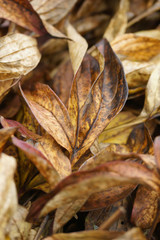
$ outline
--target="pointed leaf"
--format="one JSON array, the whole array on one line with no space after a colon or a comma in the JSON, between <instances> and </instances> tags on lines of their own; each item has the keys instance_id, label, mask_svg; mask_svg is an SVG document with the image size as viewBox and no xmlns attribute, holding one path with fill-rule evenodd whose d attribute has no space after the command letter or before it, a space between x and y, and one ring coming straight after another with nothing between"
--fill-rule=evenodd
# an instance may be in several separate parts
<instances>
[{"instance_id":1,"label":"pointed leaf","mask_svg":"<svg viewBox=\"0 0 160 240\"><path fill-rule=\"evenodd\" d=\"M15 127L7 127L9 128L1 129L0 130L0 152L2 152L4 146L8 139L15 133L16 129Z\"/></svg>"},{"instance_id":2,"label":"pointed leaf","mask_svg":"<svg viewBox=\"0 0 160 240\"><path fill-rule=\"evenodd\" d=\"M24 94L21 88L21 92L26 101L37 120L40 124L58 143L69 151L71 151L72 147L71 143L73 138L73 131L72 127L66 107L63 104L56 94L46 85L38 83L32 91L25 91Z\"/></svg>"},{"instance_id":3,"label":"pointed leaf","mask_svg":"<svg viewBox=\"0 0 160 240\"><path fill-rule=\"evenodd\" d=\"M67 22L66 26L67 36L72 39L72 41L68 41L69 49L70 56L74 73L75 75L77 71L78 70L80 65L87 50L88 46L88 45L85 39L79 34L78 33L69 22L68 24Z\"/></svg>"}]
</instances>

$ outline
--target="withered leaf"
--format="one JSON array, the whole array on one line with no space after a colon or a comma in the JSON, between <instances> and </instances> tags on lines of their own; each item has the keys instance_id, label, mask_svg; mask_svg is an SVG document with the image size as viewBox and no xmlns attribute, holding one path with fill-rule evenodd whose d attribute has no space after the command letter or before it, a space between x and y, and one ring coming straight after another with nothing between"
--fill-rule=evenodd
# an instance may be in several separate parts
<instances>
[{"instance_id":1,"label":"withered leaf","mask_svg":"<svg viewBox=\"0 0 160 240\"><path fill-rule=\"evenodd\" d=\"M40 138L38 143L37 144L37 148L44 154L54 167L58 173L61 179L67 176L71 173L71 166L70 162L68 158L63 152L61 146L59 146L52 136L48 134L45 134L44 136Z\"/></svg>"},{"instance_id":2,"label":"withered leaf","mask_svg":"<svg viewBox=\"0 0 160 240\"><path fill-rule=\"evenodd\" d=\"M58 143L69 151L71 151L72 147L71 142L72 144L73 134L73 128L70 122L69 115L66 108L56 94L46 85L38 83L33 91L25 91L25 93L23 93L21 89L21 91L24 97L36 118L37 120L43 127Z\"/></svg>"},{"instance_id":3,"label":"withered leaf","mask_svg":"<svg viewBox=\"0 0 160 240\"><path fill-rule=\"evenodd\" d=\"M43 176L45 177L49 184L50 184L51 188L53 188L59 180L59 175L51 163L40 151L35 148L30 144L18 139L15 137L13 137L12 140L15 146L16 146L22 150L27 156L35 165L38 169L42 175Z\"/></svg>"},{"instance_id":4,"label":"withered leaf","mask_svg":"<svg viewBox=\"0 0 160 240\"><path fill-rule=\"evenodd\" d=\"M81 198L88 197L92 194L97 192L104 191L110 188L115 186L124 185L132 183L139 183L146 184L154 189L158 189L159 181L157 175L150 170L143 166L139 164L134 162L129 162L115 161L113 162L109 162L97 167L92 170L86 171L80 171L72 174L66 178L61 181L51 193L35 201L32 207L28 217L29 219L34 216L41 215L45 215L51 211L62 206L63 205L68 204ZM81 192L81 195L78 194Z\"/></svg>"},{"instance_id":5,"label":"withered leaf","mask_svg":"<svg viewBox=\"0 0 160 240\"><path fill-rule=\"evenodd\" d=\"M40 137L40 136L29 130L20 123L16 121L3 118L2 116L1 118L1 123L4 128L11 127L17 128L17 129L23 137L25 137L30 138L34 140L38 140Z\"/></svg>"},{"instance_id":6,"label":"withered leaf","mask_svg":"<svg viewBox=\"0 0 160 240\"><path fill-rule=\"evenodd\" d=\"M112 205L120 200L125 198L126 197L135 189L136 185L137 184L129 184L125 186L116 186L109 189L105 191L92 194L88 199L81 209L81 211L89 211L97 209L105 208L106 206L108 207Z\"/></svg>"},{"instance_id":7,"label":"withered leaf","mask_svg":"<svg viewBox=\"0 0 160 240\"><path fill-rule=\"evenodd\" d=\"M28 0L22 0L24 1L18 0L0 0L0 6L1 4L0 13L0 17L6 19L7 19L23 27L42 35L46 33L46 31L41 20L39 16L36 12L31 5Z\"/></svg>"},{"instance_id":8,"label":"withered leaf","mask_svg":"<svg viewBox=\"0 0 160 240\"><path fill-rule=\"evenodd\" d=\"M15 133L16 129L15 127L7 127L9 128L1 129L0 130L0 152L2 152L4 146L8 139Z\"/></svg>"},{"instance_id":9,"label":"withered leaf","mask_svg":"<svg viewBox=\"0 0 160 240\"><path fill-rule=\"evenodd\" d=\"M0 56L0 75L1 81L8 80L10 80L14 78L18 78L23 75L25 75L36 67L40 60L41 56L39 51L37 47L37 42L34 38L18 33L14 33L0 38L0 49L1 47Z\"/></svg>"},{"instance_id":10,"label":"withered leaf","mask_svg":"<svg viewBox=\"0 0 160 240\"><path fill-rule=\"evenodd\" d=\"M139 187L136 193L136 196L133 207L132 212L131 220L135 225L144 229L150 228L151 227L156 216L157 211L158 207L158 199L159 195L158 192L152 190L144 186L139 186Z\"/></svg>"},{"instance_id":11,"label":"withered leaf","mask_svg":"<svg viewBox=\"0 0 160 240\"><path fill-rule=\"evenodd\" d=\"M87 198L85 196L83 199L83 197L73 202L63 205L57 209L55 215L53 228L53 232L55 232L55 233L66 223L75 215L75 213L79 211L81 207L86 202Z\"/></svg>"},{"instance_id":12,"label":"withered leaf","mask_svg":"<svg viewBox=\"0 0 160 240\"><path fill-rule=\"evenodd\" d=\"M147 117L155 115L159 112L160 102L160 62L155 68L152 73L149 79L146 87L145 98L144 106L141 113L139 117Z\"/></svg>"},{"instance_id":13,"label":"withered leaf","mask_svg":"<svg viewBox=\"0 0 160 240\"><path fill-rule=\"evenodd\" d=\"M51 24L53 25L60 21L62 18L66 16L69 11L70 11L77 1L78 0L68 0L67 2L64 0L49 0L45 1L33 0L31 2L31 4L35 10L36 11L37 11L41 18L47 21Z\"/></svg>"},{"instance_id":14,"label":"withered leaf","mask_svg":"<svg viewBox=\"0 0 160 240\"><path fill-rule=\"evenodd\" d=\"M128 33L130 34L125 34L112 41L112 44L111 44L114 50L117 54L120 54L126 57L127 59L137 61L147 61L151 59L153 57L160 53L160 40L154 38L150 38L141 36L136 36L138 35L134 34Z\"/></svg>"},{"instance_id":15,"label":"withered leaf","mask_svg":"<svg viewBox=\"0 0 160 240\"><path fill-rule=\"evenodd\" d=\"M70 23L68 23L67 22L66 27L67 36L72 39L72 41L68 41L70 57L71 59L73 70L75 75L80 66L84 56L87 50L88 46L87 41L79 34L78 33Z\"/></svg>"},{"instance_id":16,"label":"withered leaf","mask_svg":"<svg viewBox=\"0 0 160 240\"><path fill-rule=\"evenodd\" d=\"M106 29L103 37L107 39L108 41L112 41L113 40L117 37L125 33L127 26L127 13L129 6L129 1L127 0L121 0L119 4L119 6L118 10L114 16L111 20L109 24Z\"/></svg>"},{"instance_id":17,"label":"withered leaf","mask_svg":"<svg viewBox=\"0 0 160 240\"><path fill-rule=\"evenodd\" d=\"M120 111L124 104L126 100L127 96L127 87L124 75L123 69L119 60L114 53L111 48L108 42L104 39L96 45L96 46L100 53L97 57L99 61L101 71L92 85L84 104L80 105L79 98L81 101L82 89L88 89L88 84L86 88L84 81L81 87L78 75L83 72L83 68L78 71L74 79L73 85L71 91L69 111L71 108L74 121L73 126L76 122L76 114L78 124L77 129L78 133L76 143L76 151L73 152L72 159L73 166L77 160L92 144L96 138L103 130L116 114ZM102 55L105 61L103 68L103 64Z\"/></svg>"},{"instance_id":18,"label":"withered leaf","mask_svg":"<svg viewBox=\"0 0 160 240\"><path fill-rule=\"evenodd\" d=\"M0 205L0 239L5 239L6 231L6 226L9 221L17 209L18 204L16 188L14 181L14 175L16 168L16 159L3 153L1 153L0 158Z\"/></svg>"},{"instance_id":19,"label":"withered leaf","mask_svg":"<svg viewBox=\"0 0 160 240\"><path fill-rule=\"evenodd\" d=\"M119 240L115 237L117 237L123 234L116 232L112 232L100 230L96 230L98 231L89 231L68 233L64 233L54 234L53 236L45 238L44 240L69 240L67 239L74 240L82 240L80 239L87 240L110 240L115 239ZM144 240L143 238L142 240Z\"/></svg>"},{"instance_id":20,"label":"withered leaf","mask_svg":"<svg viewBox=\"0 0 160 240\"><path fill-rule=\"evenodd\" d=\"M96 138L117 113L122 109L127 97L127 87L122 66L119 60L112 50L108 42L104 39L96 45L97 49L93 54L95 56L86 55L80 67L75 76L72 87L69 101L68 110L67 110L58 97L47 85L37 84L33 90L25 92L21 91L28 104L38 121L44 128L59 144L70 152L70 157L73 166L92 144ZM105 59L105 65L103 64Z\"/></svg>"},{"instance_id":21,"label":"withered leaf","mask_svg":"<svg viewBox=\"0 0 160 240\"><path fill-rule=\"evenodd\" d=\"M160 137L159 136L155 138L154 143L154 152L156 164L159 169L160 169Z\"/></svg>"}]
</instances>

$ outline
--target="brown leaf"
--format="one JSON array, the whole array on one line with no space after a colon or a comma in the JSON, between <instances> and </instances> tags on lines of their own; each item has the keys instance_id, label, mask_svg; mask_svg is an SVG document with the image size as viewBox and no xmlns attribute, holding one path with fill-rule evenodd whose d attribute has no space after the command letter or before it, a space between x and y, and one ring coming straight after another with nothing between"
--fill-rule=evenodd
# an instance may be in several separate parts
<instances>
[{"instance_id":1,"label":"brown leaf","mask_svg":"<svg viewBox=\"0 0 160 240\"><path fill-rule=\"evenodd\" d=\"M40 138L38 144L37 148L44 154L51 163L56 170L59 174L60 178L63 178L67 176L71 173L71 165L69 160L67 156L63 153L62 149L56 142L51 135L47 134L44 135L44 136Z\"/></svg>"},{"instance_id":2,"label":"brown leaf","mask_svg":"<svg viewBox=\"0 0 160 240\"><path fill-rule=\"evenodd\" d=\"M41 137L40 136L30 131L20 123L16 121L3 118L2 116L1 118L1 123L4 128L11 127L17 128L17 129L23 137L31 138L32 139L36 141L37 140Z\"/></svg>"},{"instance_id":3,"label":"brown leaf","mask_svg":"<svg viewBox=\"0 0 160 240\"><path fill-rule=\"evenodd\" d=\"M40 18L38 14L36 13L31 5L28 0L0 0L0 6L1 4L0 13L0 17L3 18L7 19L23 27L42 35L46 34L46 31Z\"/></svg>"},{"instance_id":4,"label":"brown leaf","mask_svg":"<svg viewBox=\"0 0 160 240\"><path fill-rule=\"evenodd\" d=\"M86 202L87 198L85 197L83 198L79 198L81 199L76 200L73 202L63 205L57 209L55 215L53 228L53 232L55 232L55 233L66 223L75 215L75 213L79 211L81 207Z\"/></svg>"},{"instance_id":5,"label":"brown leaf","mask_svg":"<svg viewBox=\"0 0 160 240\"><path fill-rule=\"evenodd\" d=\"M0 152L2 152L4 146L8 139L15 133L16 129L15 127L7 127L9 128L1 129L0 130Z\"/></svg>"},{"instance_id":6,"label":"brown leaf","mask_svg":"<svg viewBox=\"0 0 160 240\"><path fill-rule=\"evenodd\" d=\"M22 150L27 156L35 165L38 169L42 175L43 176L45 177L49 184L50 184L51 188L53 188L59 180L59 175L49 160L38 150L32 146L32 145L20 140L15 137L13 137L12 140L15 146L16 146Z\"/></svg>"},{"instance_id":7,"label":"brown leaf","mask_svg":"<svg viewBox=\"0 0 160 240\"><path fill-rule=\"evenodd\" d=\"M97 209L105 208L106 206L108 207L112 205L120 200L125 198L126 197L135 189L136 185L134 184L129 184L125 186L116 186L111 188L106 191L95 193L91 195L81 209L81 211L89 211Z\"/></svg>"},{"instance_id":8,"label":"brown leaf","mask_svg":"<svg viewBox=\"0 0 160 240\"><path fill-rule=\"evenodd\" d=\"M70 122L69 115L66 108L55 93L46 85L38 83L32 91L26 91L23 93L22 89L21 91L23 95L23 96L31 109L37 120L43 127L58 143L69 151L71 151L72 148L73 130L72 126Z\"/></svg>"},{"instance_id":9,"label":"brown leaf","mask_svg":"<svg viewBox=\"0 0 160 240\"><path fill-rule=\"evenodd\" d=\"M160 40L152 38L144 37L129 33L130 34L126 34L119 37L115 40L112 43L113 50L118 54L120 54L126 57L127 59L135 61L147 61L151 59L153 57L160 53Z\"/></svg>"},{"instance_id":10,"label":"brown leaf","mask_svg":"<svg viewBox=\"0 0 160 240\"><path fill-rule=\"evenodd\" d=\"M104 191L112 187L116 186L141 183L153 187L153 189L157 190L159 185L159 180L157 177L156 173L154 173L150 170L143 166L137 163L133 162L127 162L115 161L113 162L109 162L97 167L92 170L88 171L82 171L74 173L69 176L61 181L56 187L53 192L35 201L31 209L30 213L28 217L29 219L34 216L40 213L41 216L45 215L51 211L64 205L70 203L83 197L83 198L91 196L91 194L102 191Z\"/></svg>"},{"instance_id":11,"label":"brown leaf","mask_svg":"<svg viewBox=\"0 0 160 240\"><path fill-rule=\"evenodd\" d=\"M121 109L126 101L127 95L127 87L122 67L120 63L118 58L116 57L109 44L106 40L101 40L96 46L101 53L97 56L99 61L100 67L102 71L94 82L85 101L83 106L80 106L79 101L79 93L81 89L87 89L85 85L80 86L78 74L80 74L80 69L75 76L71 92L70 102L69 109L71 109L73 117L71 116L73 126L78 122L78 134L76 142L76 152L73 153L72 158L72 166L76 163L77 159L90 147L96 138L103 130L106 126L112 119ZM103 64L102 55L105 60L105 65L103 69ZM76 121L76 114L78 119ZM79 111L79 114L76 112Z\"/></svg>"},{"instance_id":12,"label":"brown leaf","mask_svg":"<svg viewBox=\"0 0 160 240\"><path fill-rule=\"evenodd\" d=\"M160 169L160 136L159 136L155 138L154 143L154 152L156 164L159 169Z\"/></svg>"},{"instance_id":13,"label":"brown leaf","mask_svg":"<svg viewBox=\"0 0 160 240\"><path fill-rule=\"evenodd\" d=\"M121 236L114 239L115 240L147 240L143 233L142 232L139 228L132 228L132 229L128 231Z\"/></svg>"},{"instance_id":14,"label":"brown leaf","mask_svg":"<svg viewBox=\"0 0 160 240\"><path fill-rule=\"evenodd\" d=\"M131 220L135 225L144 229L150 228L151 227L156 216L157 211L158 207L158 199L159 195L158 192L152 190L148 188L140 185L136 193L136 196L133 207L132 212Z\"/></svg>"},{"instance_id":15,"label":"brown leaf","mask_svg":"<svg viewBox=\"0 0 160 240\"><path fill-rule=\"evenodd\" d=\"M82 240L80 239L87 240L108 240L117 239L115 238L122 235L122 233L114 232L105 231L101 230L96 230L98 231L87 231L68 233L63 233L55 234L50 237L45 238L44 240L69 240L67 239L74 240Z\"/></svg>"}]
</instances>

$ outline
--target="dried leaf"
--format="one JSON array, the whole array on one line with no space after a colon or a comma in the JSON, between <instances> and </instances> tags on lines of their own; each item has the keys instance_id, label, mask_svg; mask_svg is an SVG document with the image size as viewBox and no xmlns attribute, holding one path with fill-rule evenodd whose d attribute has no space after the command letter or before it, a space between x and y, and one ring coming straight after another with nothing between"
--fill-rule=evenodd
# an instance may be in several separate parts
<instances>
[{"instance_id":1,"label":"dried leaf","mask_svg":"<svg viewBox=\"0 0 160 240\"><path fill-rule=\"evenodd\" d=\"M0 129L0 152L2 152L4 146L8 139L15 133L16 129L15 127L11 127L9 128L9 127L4 129Z\"/></svg>"},{"instance_id":2,"label":"dried leaf","mask_svg":"<svg viewBox=\"0 0 160 240\"><path fill-rule=\"evenodd\" d=\"M62 149L55 141L50 134L46 134L40 139L39 140L37 148L38 148L47 158L48 159L59 174L60 178L63 178L67 176L71 173L71 165L69 160L65 154L63 153Z\"/></svg>"},{"instance_id":3,"label":"dried leaf","mask_svg":"<svg viewBox=\"0 0 160 240\"><path fill-rule=\"evenodd\" d=\"M18 0L0 0L1 9L0 10L0 17L3 18L7 19L21 26L37 33L41 35L43 35L47 32L46 31L40 18L38 14L36 13L31 5L28 0L22 0L24 1Z\"/></svg>"},{"instance_id":4,"label":"dried leaf","mask_svg":"<svg viewBox=\"0 0 160 240\"><path fill-rule=\"evenodd\" d=\"M51 24L53 25L57 23L64 17L65 17L75 4L78 1L76 0L68 0L67 2L64 0L41 0L43 1L36 0L32 0L31 3L32 7L37 11L41 18L47 21Z\"/></svg>"},{"instance_id":5,"label":"dried leaf","mask_svg":"<svg viewBox=\"0 0 160 240\"><path fill-rule=\"evenodd\" d=\"M127 26L127 13L129 6L129 1L127 0L121 0L119 4L119 8L115 15L114 16L111 20L109 24L106 29L103 37L107 39L107 40L111 42L113 40L117 37L125 33Z\"/></svg>"},{"instance_id":6,"label":"dried leaf","mask_svg":"<svg viewBox=\"0 0 160 240\"><path fill-rule=\"evenodd\" d=\"M156 137L154 141L154 152L156 164L159 169L160 169L160 137Z\"/></svg>"},{"instance_id":7,"label":"dried leaf","mask_svg":"<svg viewBox=\"0 0 160 240\"><path fill-rule=\"evenodd\" d=\"M79 211L81 207L86 202L87 198L81 198L77 200L76 200L73 202L66 204L63 206L63 205L56 210L54 221L53 230L55 233L66 223L75 215L75 213Z\"/></svg>"},{"instance_id":8,"label":"dried leaf","mask_svg":"<svg viewBox=\"0 0 160 240\"><path fill-rule=\"evenodd\" d=\"M20 123L16 121L3 118L2 116L1 118L1 123L4 128L11 127L17 128L17 129L23 137L31 138L32 139L36 141L37 140L41 137L40 136L30 131Z\"/></svg>"},{"instance_id":9,"label":"dried leaf","mask_svg":"<svg viewBox=\"0 0 160 240\"><path fill-rule=\"evenodd\" d=\"M64 233L54 234L53 236L45 238L44 240L66 240L70 239L71 240L82 240L80 239L87 240L111 240L116 238L117 237L121 235L121 233L116 232L112 232L106 231L99 230L95 231L89 231L68 233ZM142 240L144 240L143 238Z\"/></svg>"},{"instance_id":10,"label":"dried leaf","mask_svg":"<svg viewBox=\"0 0 160 240\"><path fill-rule=\"evenodd\" d=\"M121 200L128 196L135 188L137 186L134 184L129 184L125 186L116 186L111 188L106 191L95 193L91 195L81 209L81 211L89 211L97 209L105 208L106 206L108 207Z\"/></svg>"},{"instance_id":11,"label":"dried leaf","mask_svg":"<svg viewBox=\"0 0 160 240\"><path fill-rule=\"evenodd\" d=\"M0 188L0 234L0 239L5 239L6 226L10 219L13 215L17 209L18 202L17 197L16 189L14 181L14 174L16 167L16 162L14 158L3 153L1 153L0 158L0 183L1 181Z\"/></svg>"},{"instance_id":12,"label":"dried leaf","mask_svg":"<svg viewBox=\"0 0 160 240\"><path fill-rule=\"evenodd\" d=\"M154 115L155 113L156 115L157 109L159 113L158 107L159 108L160 106L160 63L159 63L154 70L151 75L147 84L145 96L145 100L143 109L140 115L140 117L148 117Z\"/></svg>"},{"instance_id":13,"label":"dried leaf","mask_svg":"<svg viewBox=\"0 0 160 240\"><path fill-rule=\"evenodd\" d=\"M159 194L155 191L143 186L139 186L139 187L136 193L136 196L133 207L132 212L131 220L135 225L144 229L149 228L151 227L156 216L157 211L158 207L158 200Z\"/></svg>"},{"instance_id":14,"label":"dried leaf","mask_svg":"<svg viewBox=\"0 0 160 240\"><path fill-rule=\"evenodd\" d=\"M59 175L49 160L38 150L32 146L32 145L20 140L15 137L13 137L12 140L14 144L15 145L23 151L27 156L35 165L38 169L42 175L43 176L45 177L49 184L50 184L51 188L53 188L59 180Z\"/></svg>"},{"instance_id":15,"label":"dried leaf","mask_svg":"<svg viewBox=\"0 0 160 240\"><path fill-rule=\"evenodd\" d=\"M69 22L68 24L67 22L66 27L67 36L72 39L72 41L68 41L69 49L70 56L74 73L75 75L78 70L80 66L86 52L88 47L88 45L85 39L79 34L78 33Z\"/></svg>"},{"instance_id":16,"label":"dried leaf","mask_svg":"<svg viewBox=\"0 0 160 240\"><path fill-rule=\"evenodd\" d=\"M70 116L74 127L78 121L78 133L76 147L77 151L73 153L72 158L72 166L76 163L78 158L90 147L96 138L103 130L115 115L120 111L124 104L126 100L127 96L127 87L122 67L120 63L118 58L116 57L109 44L106 40L101 40L96 46L100 52L97 57L99 61L100 67L102 70L93 84L83 105L80 105L79 101L82 99L81 89L88 89L88 84L83 83L84 87L80 85L81 81L79 79L80 70L76 75L73 83L69 105L69 112L72 112L72 117L70 113ZM103 64L102 55L105 60L105 65L103 71Z\"/></svg>"},{"instance_id":17,"label":"dried leaf","mask_svg":"<svg viewBox=\"0 0 160 240\"><path fill-rule=\"evenodd\" d=\"M118 54L120 54L124 56L129 60L138 61L147 61L149 60L155 56L160 53L160 40L153 38L143 37L135 35L137 34L133 34L129 33L131 34L126 34L119 37L116 40L112 41L112 46L114 51Z\"/></svg>"},{"instance_id":18,"label":"dried leaf","mask_svg":"<svg viewBox=\"0 0 160 240\"><path fill-rule=\"evenodd\" d=\"M32 91L25 91L25 93L22 92L23 96L31 109L37 120L44 128L58 143L69 151L71 151L72 147L71 143L73 138L73 130L66 107L63 104L55 93L46 85L38 83Z\"/></svg>"},{"instance_id":19,"label":"dried leaf","mask_svg":"<svg viewBox=\"0 0 160 240\"><path fill-rule=\"evenodd\" d=\"M88 198L92 194L97 192L104 191L112 187L117 186L124 185L132 183L133 184L139 183L146 184L154 189L158 189L159 181L156 174L150 170L143 166L137 163L133 162L127 162L115 161L113 162L109 162L89 171L82 171L74 173L69 176L60 182L56 187L53 192L35 201L33 205L29 214L28 219L34 216L34 217L40 214L41 216L45 215L51 211L55 209L70 203L76 200L87 197ZM78 194L81 193L81 195Z\"/></svg>"},{"instance_id":20,"label":"dried leaf","mask_svg":"<svg viewBox=\"0 0 160 240\"><path fill-rule=\"evenodd\" d=\"M142 232L139 228L132 228L132 229L128 231L121 236L114 239L115 240L146 240L146 238Z\"/></svg>"},{"instance_id":21,"label":"dried leaf","mask_svg":"<svg viewBox=\"0 0 160 240\"><path fill-rule=\"evenodd\" d=\"M25 75L35 68L39 62L41 57L39 51L37 47L37 43L35 39L29 36L22 34L18 33L14 33L0 38L1 51L0 54L0 75L1 81L7 80L15 78L19 78L20 76Z\"/></svg>"}]
</instances>

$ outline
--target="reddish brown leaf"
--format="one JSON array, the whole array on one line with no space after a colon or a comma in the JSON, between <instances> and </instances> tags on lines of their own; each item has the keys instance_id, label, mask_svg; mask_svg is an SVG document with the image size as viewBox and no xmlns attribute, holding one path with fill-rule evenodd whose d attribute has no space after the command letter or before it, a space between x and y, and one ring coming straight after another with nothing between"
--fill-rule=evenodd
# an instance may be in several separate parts
<instances>
[{"instance_id":1,"label":"reddish brown leaf","mask_svg":"<svg viewBox=\"0 0 160 240\"><path fill-rule=\"evenodd\" d=\"M9 127L16 127L21 134L22 136L33 139L33 140L37 140L41 137L40 136L30 131L20 123L16 121L3 118L2 116L1 119L1 123L4 128Z\"/></svg>"},{"instance_id":2,"label":"reddish brown leaf","mask_svg":"<svg viewBox=\"0 0 160 240\"><path fill-rule=\"evenodd\" d=\"M47 33L46 29L45 29L41 20L39 16L35 11L31 5L28 0L0 0L0 7L1 5L0 12L0 17L3 18L7 19L21 26L37 33L41 35L43 35Z\"/></svg>"},{"instance_id":3,"label":"reddish brown leaf","mask_svg":"<svg viewBox=\"0 0 160 240\"><path fill-rule=\"evenodd\" d=\"M144 229L149 228L151 227L156 216L157 211L158 207L158 200L159 194L155 191L143 186L140 186L137 191L136 196L133 207L132 213L131 220L135 225Z\"/></svg>"},{"instance_id":4,"label":"reddish brown leaf","mask_svg":"<svg viewBox=\"0 0 160 240\"><path fill-rule=\"evenodd\" d=\"M35 165L43 176L45 177L49 184L50 184L51 188L53 188L59 180L59 175L49 160L38 150L31 145L25 142L20 140L15 137L13 137L12 140L15 146L16 146L22 150L27 156Z\"/></svg>"},{"instance_id":5,"label":"reddish brown leaf","mask_svg":"<svg viewBox=\"0 0 160 240\"><path fill-rule=\"evenodd\" d=\"M156 174L150 170L143 166L137 163L133 162L127 162L115 161L113 162L109 162L89 171L77 172L72 174L60 182L56 187L53 192L37 200L33 205L30 212L29 216L30 220L33 216L38 216L41 210L41 215L44 215L53 210L60 207L65 204L68 204L83 197L88 197L92 194L97 192L104 191L112 187L117 186L124 185L132 183L139 183L146 184L158 190L159 186L159 180Z\"/></svg>"}]
</instances>

